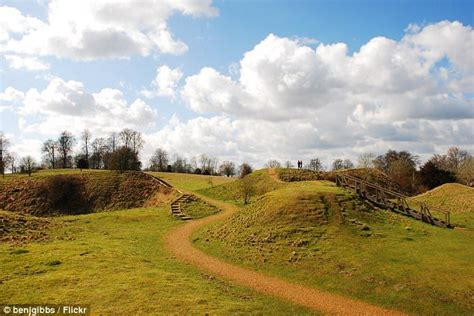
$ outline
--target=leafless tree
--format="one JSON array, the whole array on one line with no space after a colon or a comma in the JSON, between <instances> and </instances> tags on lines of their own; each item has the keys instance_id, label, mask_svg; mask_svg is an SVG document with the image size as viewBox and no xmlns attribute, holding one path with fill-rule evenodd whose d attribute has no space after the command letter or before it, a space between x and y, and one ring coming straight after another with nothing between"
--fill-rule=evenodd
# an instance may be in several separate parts
<instances>
[{"instance_id":1,"label":"leafless tree","mask_svg":"<svg viewBox=\"0 0 474 316\"><path fill-rule=\"evenodd\" d=\"M86 160L89 161L89 149L91 137L91 132L87 129L85 129L81 135L81 138L83 142L83 150L85 157Z\"/></svg>"},{"instance_id":2,"label":"leafless tree","mask_svg":"<svg viewBox=\"0 0 474 316\"><path fill-rule=\"evenodd\" d=\"M62 162L62 168L64 168L71 167L72 163L72 152L75 139L73 135L67 131L63 131L65 132L62 132L57 142L58 143L59 155Z\"/></svg>"},{"instance_id":3,"label":"leafless tree","mask_svg":"<svg viewBox=\"0 0 474 316\"><path fill-rule=\"evenodd\" d=\"M337 159L333 161L332 166L332 170L339 170L344 168L344 163L342 159Z\"/></svg>"},{"instance_id":4,"label":"leafless tree","mask_svg":"<svg viewBox=\"0 0 474 316\"><path fill-rule=\"evenodd\" d=\"M219 167L219 174L227 176L227 177L234 176L236 171L235 169L235 165L233 162L227 161L223 161Z\"/></svg>"},{"instance_id":5,"label":"leafless tree","mask_svg":"<svg viewBox=\"0 0 474 316\"><path fill-rule=\"evenodd\" d=\"M168 154L164 149L158 148L154 153L150 160L150 169L153 171L166 171L169 162L168 158Z\"/></svg>"},{"instance_id":6,"label":"leafless tree","mask_svg":"<svg viewBox=\"0 0 474 316\"><path fill-rule=\"evenodd\" d=\"M6 158L7 156L7 148L9 144L9 140L8 139L4 134L3 132L0 132L0 172L4 178L5 168L7 164Z\"/></svg>"},{"instance_id":7,"label":"leafless tree","mask_svg":"<svg viewBox=\"0 0 474 316\"><path fill-rule=\"evenodd\" d=\"M31 156L27 156L21 159L21 167L22 171L28 173L29 176L31 176L31 174L36 167L36 163L33 157Z\"/></svg>"},{"instance_id":8,"label":"leafless tree","mask_svg":"<svg viewBox=\"0 0 474 316\"><path fill-rule=\"evenodd\" d=\"M99 137L95 139L94 139L91 144L92 154L89 159L91 168L98 169L103 168L104 166L104 162L105 156L108 150L107 142L104 138L100 137Z\"/></svg>"},{"instance_id":9,"label":"leafless tree","mask_svg":"<svg viewBox=\"0 0 474 316\"><path fill-rule=\"evenodd\" d=\"M290 161L286 161L285 164L285 168L294 168L294 164Z\"/></svg>"},{"instance_id":10,"label":"leafless tree","mask_svg":"<svg viewBox=\"0 0 474 316\"><path fill-rule=\"evenodd\" d=\"M324 167L320 159L318 158L313 158L315 159L311 159L309 163L306 167L306 168L314 171L319 172L324 170Z\"/></svg>"},{"instance_id":11,"label":"leafless tree","mask_svg":"<svg viewBox=\"0 0 474 316\"><path fill-rule=\"evenodd\" d=\"M462 165L460 166L457 174L456 175L458 179L466 185L470 186L474 186L474 157L471 156L463 161Z\"/></svg>"},{"instance_id":12,"label":"leafless tree","mask_svg":"<svg viewBox=\"0 0 474 316\"><path fill-rule=\"evenodd\" d=\"M253 172L253 168L247 163L242 163L239 168L239 177L242 178L249 174Z\"/></svg>"},{"instance_id":13,"label":"leafless tree","mask_svg":"<svg viewBox=\"0 0 474 316\"><path fill-rule=\"evenodd\" d=\"M122 146L123 146L130 149L136 153L137 154L143 148L144 142L140 132L127 128L122 130L119 134L119 138L121 142Z\"/></svg>"},{"instance_id":14,"label":"leafless tree","mask_svg":"<svg viewBox=\"0 0 474 316\"><path fill-rule=\"evenodd\" d=\"M52 140L51 138L43 143L42 150L42 151L45 155L44 161L45 160L49 166L49 168L54 169L56 168L56 164L58 153L58 144L57 142Z\"/></svg>"},{"instance_id":15,"label":"leafless tree","mask_svg":"<svg viewBox=\"0 0 474 316\"><path fill-rule=\"evenodd\" d=\"M374 167L374 161L376 157L376 155L372 153L363 153L359 155L358 160L358 168L365 168L365 169Z\"/></svg>"},{"instance_id":16,"label":"leafless tree","mask_svg":"<svg viewBox=\"0 0 474 316\"><path fill-rule=\"evenodd\" d=\"M279 161L275 160L270 160L264 165L268 168L281 168L281 163Z\"/></svg>"},{"instance_id":17,"label":"leafless tree","mask_svg":"<svg viewBox=\"0 0 474 316\"><path fill-rule=\"evenodd\" d=\"M346 169L350 169L354 168L354 163L349 159L345 159L343 162L343 168Z\"/></svg>"},{"instance_id":18,"label":"leafless tree","mask_svg":"<svg viewBox=\"0 0 474 316\"><path fill-rule=\"evenodd\" d=\"M108 145L110 149L111 152L114 153L116 149L117 145L117 133L113 132L114 133L111 133L109 138L108 139L109 144Z\"/></svg>"},{"instance_id":19,"label":"leafless tree","mask_svg":"<svg viewBox=\"0 0 474 316\"><path fill-rule=\"evenodd\" d=\"M252 196L255 194L256 190L255 183L251 177L247 176L246 176L239 180L239 192L244 204L248 204Z\"/></svg>"},{"instance_id":20,"label":"leafless tree","mask_svg":"<svg viewBox=\"0 0 474 316\"><path fill-rule=\"evenodd\" d=\"M16 164L18 161L18 157L16 153L14 152L9 152L7 156L7 160L9 164L11 173L16 173Z\"/></svg>"}]
</instances>

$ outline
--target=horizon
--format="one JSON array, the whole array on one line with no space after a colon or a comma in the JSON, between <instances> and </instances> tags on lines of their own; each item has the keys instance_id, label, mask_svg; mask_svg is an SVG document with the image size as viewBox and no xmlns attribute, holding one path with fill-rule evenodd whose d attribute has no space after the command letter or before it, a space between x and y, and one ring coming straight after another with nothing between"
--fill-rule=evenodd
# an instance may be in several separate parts
<instances>
[{"instance_id":1,"label":"horizon","mask_svg":"<svg viewBox=\"0 0 474 316\"><path fill-rule=\"evenodd\" d=\"M42 143L66 130L78 136L85 129L89 129L95 139L126 127L140 131L145 141L142 160L145 167L156 148L188 158L203 154L238 163L247 162L260 169L268 160L275 159L281 162L320 158L327 167L337 158L350 159L356 164L358 154L370 152L380 156L388 150L406 150L426 161L432 154L444 154L452 145L474 152L474 32L472 28L474 4L468 1L425 1L378 3L287 1L269 5L264 2L203 1L191 2L149 2L147 7L133 2L117 2L5 1L0 10L1 83L0 88L0 130L11 140L10 151L40 159Z\"/></svg>"}]
</instances>

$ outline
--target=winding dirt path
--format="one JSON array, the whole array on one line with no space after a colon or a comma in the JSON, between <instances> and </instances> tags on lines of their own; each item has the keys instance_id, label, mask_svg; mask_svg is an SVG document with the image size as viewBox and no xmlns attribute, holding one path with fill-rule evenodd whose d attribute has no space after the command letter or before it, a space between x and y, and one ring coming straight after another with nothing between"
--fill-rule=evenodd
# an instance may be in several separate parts
<instances>
[{"instance_id":1,"label":"winding dirt path","mask_svg":"<svg viewBox=\"0 0 474 316\"><path fill-rule=\"evenodd\" d=\"M274 296L327 314L338 315L405 315L400 312L386 309L334 294L327 293L316 289L310 288L275 277L270 276L234 265L210 256L195 248L190 240L191 234L204 225L227 218L236 211L236 206L201 196L199 197L222 209L221 213L201 219L190 221L169 232L165 237L166 247L178 258L212 274L234 282L265 294Z\"/></svg>"}]
</instances>

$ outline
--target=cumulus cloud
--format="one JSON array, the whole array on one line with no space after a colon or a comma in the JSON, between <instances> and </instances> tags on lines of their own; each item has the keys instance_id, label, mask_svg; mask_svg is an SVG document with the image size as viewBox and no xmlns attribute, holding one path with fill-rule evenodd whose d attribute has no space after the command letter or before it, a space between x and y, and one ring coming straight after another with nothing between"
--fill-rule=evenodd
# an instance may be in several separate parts
<instances>
[{"instance_id":1,"label":"cumulus cloud","mask_svg":"<svg viewBox=\"0 0 474 316\"><path fill-rule=\"evenodd\" d=\"M19 10L9 7L0 7L0 49L5 52L10 52L18 54L45 55L87 60L101 58L121 58L133 55L147 56L153 53L160 53L181 54L187 51L188 47L183 41L174 37L167 25L168 18L174 14L178 13L186 15L211 17L217 15L218 11L212 4L210 0L155 0L141 1L138 6L136 1L116 1L110 0L104 1L86 0L82 1L52 0L48 5L48 21L42 21L36 18L23 15Z\"/></svg>"},{"instance_id":2,"label":"cumulus cloud","mask_svg":"<svg viewBox=\"0 0 474 316\"><path fill-rule=\"evenodd\" d=\"M208 67L203 68L196 74L186 78L181 97L193 111L200 113L211 113L232 118L230 125L234 129L236 148L247 153L253 152L246 144L254 142L256 148L264 148L266 156L290 157L292 152L302 155L310 151L319 155L355 155L359 152L368 150L379 152L391 148L412 150L419 153L433 151L457 144L473 149L474 127L474 66L472 56L474 41L474 29L457 22L443 21L435 24L420 26L411 25L404 36L398 41L383 37L374 37L353 54L349 54L346 43L320 44L314 49L295 39L281 37L271 34L242 56L236 79Z\"/></svg>"},{"instance_id":3,"label":"cumulus cloud","mask_svg":"<svg viewBox=\"0 0 474 316\"><path fill-rule=\"evenodd\" d=\"M9 68L21 70L22 69L29 71L37 71L46 70L50 68L50 65L42 61L35 57L27 57L15 55L5 55L5 58L8 64Z\"/></svg>"},{"instance_id":4,"label":"cumulus cloud","mask_svg":"<svg viewBox=\"0 0 474 316\"><path fill-rule=\"evenodd\" d=\"M182 71L178 68L172 69L166 65L164 65L157 68L157 73L155 78L152 82L152 90L145 90L141 91L141 94L148 98L158 96L172 97L174 100L178 86L178 85L183 75Z\"/></svg>"},{"instance_id":5,"label":"cumulus cloud","mask_svg":"<svg viewBox=\"0 0 474 316\"><path fill-rule=\"evenodd\" d=\"M65 81L60 78L53 78L44 90L31 89L24 93L9 87L4 94L11 96L17 95L18 99L21 95L21 104L16 109L20 117L19 121L21 129L26 132L33 132L48 135L55 134L59 131L66 130L77 133L86 128L101 135L127 127L134 128L141 130L153 125L157 117L156 110L139 98L130 104L126 101L121 90L106 88L96 93L91 93L86 90L82 82L74 81Z\"/></svg>"}]
</instances>

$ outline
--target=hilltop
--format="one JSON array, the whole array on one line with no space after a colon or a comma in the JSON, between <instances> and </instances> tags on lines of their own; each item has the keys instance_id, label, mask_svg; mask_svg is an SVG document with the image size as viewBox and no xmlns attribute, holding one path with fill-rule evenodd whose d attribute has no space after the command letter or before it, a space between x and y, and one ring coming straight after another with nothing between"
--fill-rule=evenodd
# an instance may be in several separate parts
<instances>
[{"instance_id":1,"label":"hilltop","mask_svg":"<svg viewBox=\"0 0 474 316\"><path fill-rule=\"evenodd\" d=\"M433 189L415 197L412 199L422 202L424 202L430 205L438 206L453 213L474 212L474 188L456 183L447 183Z\"/></svg>"}]
</instances>

